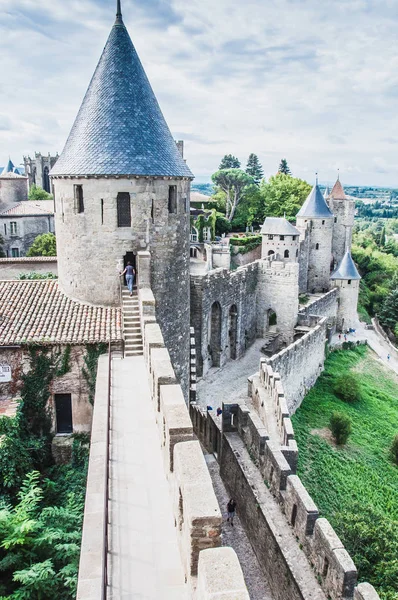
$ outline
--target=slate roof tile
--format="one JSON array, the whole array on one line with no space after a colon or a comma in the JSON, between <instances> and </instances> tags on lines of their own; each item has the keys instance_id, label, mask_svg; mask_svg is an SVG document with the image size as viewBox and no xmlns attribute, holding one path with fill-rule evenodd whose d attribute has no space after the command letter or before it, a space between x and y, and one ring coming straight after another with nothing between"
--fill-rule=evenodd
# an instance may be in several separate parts
<instances>
[{"instance_id":1,"label":"slate roof tile","mask_svg":"<svg viewBox=\"0 0 398 600\"><path fill-rule=\"evenodd\" d=\"M297 214L297 217L320 218L330 218L334 216L327 205L318 185L316 184L312 189L310 193L301 208Z\"/></svg>"}]
</instances>

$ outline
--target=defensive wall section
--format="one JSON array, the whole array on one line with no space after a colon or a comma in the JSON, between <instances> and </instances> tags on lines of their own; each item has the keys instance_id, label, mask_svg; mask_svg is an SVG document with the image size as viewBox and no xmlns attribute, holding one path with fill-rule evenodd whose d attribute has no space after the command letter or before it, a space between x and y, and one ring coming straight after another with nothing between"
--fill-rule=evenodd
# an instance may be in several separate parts
<instances>
[{"instance_id":1,"label":"defensive wall section","mask_svg":"<svg viewBox=\"0 0 398 600\"><path fill-rule=\"evenodd\" d=\"M299 317L308 317L312 315L323 317L327 317L328 323L332 325L335 323L337 310L338 289L334 288L329 291L321 295L311 296L306 304L299 308Z\"/></svg>"},{"instance_id":2,"label":"defensive wall section","mask_svg":"<svg viewBox=\"0 0 398 600\"><path fill-rule=\"evenodd\" d=\"M45 273L52 273L53 275L57 275L57 257L19 257L17 258L0 258L0 280L14 280L19 279L19 275L24 274L28 274L33 272L42 274Z\"/></svg>"},{"instance_id":3,"label":"defensive wall section","mask_svg":"<svg viewBox=\"0 0 398 600\"><path fill-rule=\"evenodd\" d=\"M300 405L308 390L312 388L323 369L325 356L325 349L327 325L327 319L324 317L319 320L318 324L300 338L273 356L264 360L271 367L274 372L278 373L283 384L288 409L291 415Z\"/></svg>"},{"instance_id":4,"label":"defensive wall section","mask_svg":"<svg viewBox=\"0 0 398 600\"><path fill-rule=\"evenodd\" d=\"M319 517L318 509L296 473L298 453L281 379L266 362L262 360L259 374L249 378L249 392L252 408L244 404L223 404L222 420L195 404L190 407L194 430L204 445L210 452L214 452L219 462L221 475L231 496L237 500L239 516L249 537L260 564L266 574L274 598L278 600L293 599L376 600L380 597L369 583L357 584L357 570L351 558L327 519ZM260 406L264 414L256 412Z\"/></svg>"}]
</instances>

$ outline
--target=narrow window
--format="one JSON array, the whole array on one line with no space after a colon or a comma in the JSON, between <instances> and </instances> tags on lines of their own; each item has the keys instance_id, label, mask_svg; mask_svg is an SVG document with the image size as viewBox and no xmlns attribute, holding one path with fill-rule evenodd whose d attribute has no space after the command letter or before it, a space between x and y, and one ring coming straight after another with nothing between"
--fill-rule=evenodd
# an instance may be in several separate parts
<instances>
[{"instance_id":1,"label":"narrow window","mask_svg":"<svg viewBox=\"0 0 398 600\"><path fill-rule=\"evenodd\" d=\"M324 579L327 576L329 568L329 562L327 558L325 557L324 559L323 574Z\"/></svg>"},{"instance_id":2,"label":"narrow window","mask_svg":"<svg viewBox=\"0 0 398 600\"><path fill-rule=\"evenodd\" d=\"M188 213L189 211L189 204L188 199L186 196L183 200L183 203L185 208L185 212Z\"/></svg>"},{"instance_id":3,"label":"narrow window","mask_svg":"<svg viewBox=\"0 0 398 600\"><path fill-rule=\"evenodd\" d=\"M285 250L284 253L284 258L289 258L289 250Z\"/></svg>"},{"instance_id":4,"label":"narrow window","mask_svg":"<svg viewBox=\"0 0 398 600\"><path fill-rule=\"evenodd\" d=\"M291 523L294 528L295 524L297 516L297 506L295 503L293 506L291 518Z\"/></svg>"},{"instance_id":5,"label":"narrow window","mask_svg":"<svg viewBox=\"0 0 398 600\"><path fill-rule=\"evenodd\" d=\"M177 186L175 185L170 185L169 187L168 202L168 209L169 213L176 213L177 211Z\"/></svg>"},{"instance_id":6,"label":"narrow window","mask_svg":"<svg viewBox=\"0 0 398 600\"><path fill-rule=\"evenodd\" d=\"M4 232L6 236L7 234L7 226L5 222L4 227Z\"/></svg>"},{"instance_id":7,"label":"narrow window","mask_svg":"<svg viewBox=\"0 0 398 600\"><path fill-rule=\"evenodd\" d=\"M353 280L348 280L348 284L351 284L351 281Z\"/></svg>"},{"instance_id":8,"label":"narrow window","mask_svg":"<svg viewBox=\"0 0 398 600\"><path fill-rule=\"evenodd\" d=\"M60 434L64 434L73 433L72 410L72 403L71 394L55 394L54 397L56 417L56 432Z\"/></svg>"},{"instance_id":9,"label":"narrow window","mask_svg":"<svg viewBox=\"0 0 398 600\"><path fill-rule=\"evenodd\" d=\"M10 222L10 235L16 235L17 233L17 222Z\"/></svg>"},{"instance_id":10,"label":"narrow window","mask_svg":"<svg viewBox=\"0 0 398 600\"><path fill-rule=\"evenodd\" d=\"M334 223L337 223L337 217L334 218Z\"/></svg>"},{"instance_id":11,"label":"narrow window","mask_svg":"<svg viewBox=\"0 0 398 600\"><path fill-rule=\"evenodd\" d=\"M298 253L298 248L296 251L296 257L298 257L299 251Z\"/></svg>"},{"instance_id":12,"label":"narrow window","mask_svg":"<svg viewBox=\"0 0 398 600\"><path fill-rule=\"evenodd\" d=\"M105 200L101 199L101 223L103 226L104 222L104 201Z\"/></svg>"},{"instance_id":13,"label":"narrow window","mask_svg":"<svg viewBox=\"0 0 398 600\"><path fill-rule=\"evenodd\" d=\"M298 236L293 236L292 240L293 238L293 241L296 241L296 237Z\"/></svg>"},{"instance_id":14,"label":"narrow window","mask_svg":"<svg viewBox=\"0 0 398 600\"><path fill-rule=\"evenodd\" d=\"M322 220L322 225L326 224L325 223L325 220Z\"/></svg>"},{"instance_id":15,"label":"narrow window","mask_svg":"<svg viewBox=\"0 0 398 600\"><path fill-rule=\"evenodd\" d=\"M20 256L19 249L17 248L13 248L11 249L12 257L18 257Z\"/></svg>"},{"instance_id":16,"label":"narrow window","mask_svg":"<svg viewBox=\"0 0 398 600\"><path fill-rule=\"evenodd\" d=\"M75 209L77 213L84 213L83 187L82 185L74 185L75 203Z\"/></svg>"},{"instance_id":17,"label":"narrow window","mask_svg":"<svg viewBox=\"0 0 398 600\"><path fill-rule=\"evenodd\" d=\"M268 239L271 240L273 240L273 235L268 235Z\"/></svg>"},{"instance_id":18,"label":"narrow window","mask_svg":"<svg viewBox=\"0 0 398 600\"><path fill-rule=\"evenodd\" d=\"M285 237L284 235L280 235L280 240L283 241L284 241Z\"/></svg>"},{"instance_id":19,"label":"narrow window","mask_svg":"<svg viewBox=\"0 0 398 600\"><path fill-rule=\"evenodd\" d=\"M120 192L117 196L117 219L118 227L131 227L131 213L130 194L127 192Z\"/></svg>"},{"instance_id":20,"label":"narrow window","mask_svg":"<svg viewBox=\"0 0 398 600\"><path fill-rule=\"evenodd\" d=\"M317 243L315 249L318 250L319 250L319 243Z\"/></svg>"}]
</instances>

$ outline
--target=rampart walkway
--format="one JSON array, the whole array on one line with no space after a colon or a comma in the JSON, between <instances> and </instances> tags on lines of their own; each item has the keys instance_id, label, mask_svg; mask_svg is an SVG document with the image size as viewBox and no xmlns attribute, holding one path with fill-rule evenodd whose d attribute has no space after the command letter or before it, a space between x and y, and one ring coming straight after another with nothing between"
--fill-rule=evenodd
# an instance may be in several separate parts
<instances>
[{"instance_id":1,"label":"rampart walkway","mask_svg":"<svg viewBox=\"0 0 398 600\"><path fill-rule=\"evenodd\" d=\"M188 598L188 591L184 578L173 520L173 513L167 480L165 476L153 406L150 396L146 367L143 355L122 359L113 359L112 370L111 413L111 449L109 539L110 554L109 561L109 581L108 598L114 600L146 599L181 600Z\"/></svg>"}]
</instances>

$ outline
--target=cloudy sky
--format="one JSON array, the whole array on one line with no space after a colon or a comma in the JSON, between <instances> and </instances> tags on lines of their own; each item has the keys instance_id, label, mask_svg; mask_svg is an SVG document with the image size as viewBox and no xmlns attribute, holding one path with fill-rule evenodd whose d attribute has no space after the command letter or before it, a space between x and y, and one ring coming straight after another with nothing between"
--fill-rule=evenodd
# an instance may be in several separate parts
<instances>
[{"instance_id":1,"label":"cloudy sky","mask_svg":"<svg viewBox=\"0 0 398 600\"><path fill-rule=\"evenodd\" d=\"M344 184L398 186L398 0L210 0L122 0L124 20L174 136L185 140L187 161L199 182L207 181L225 153L234 153L244 164L250 151L258 154L267 176L275 173L280 159L286 156L294 175L313 181L316 170L322 182L334 182L338 167ZM116 0L0 0L0 164L5 164L9 154L17 165L27 153L61 151L114 20Z\"/></svg>"}]
</instances>

